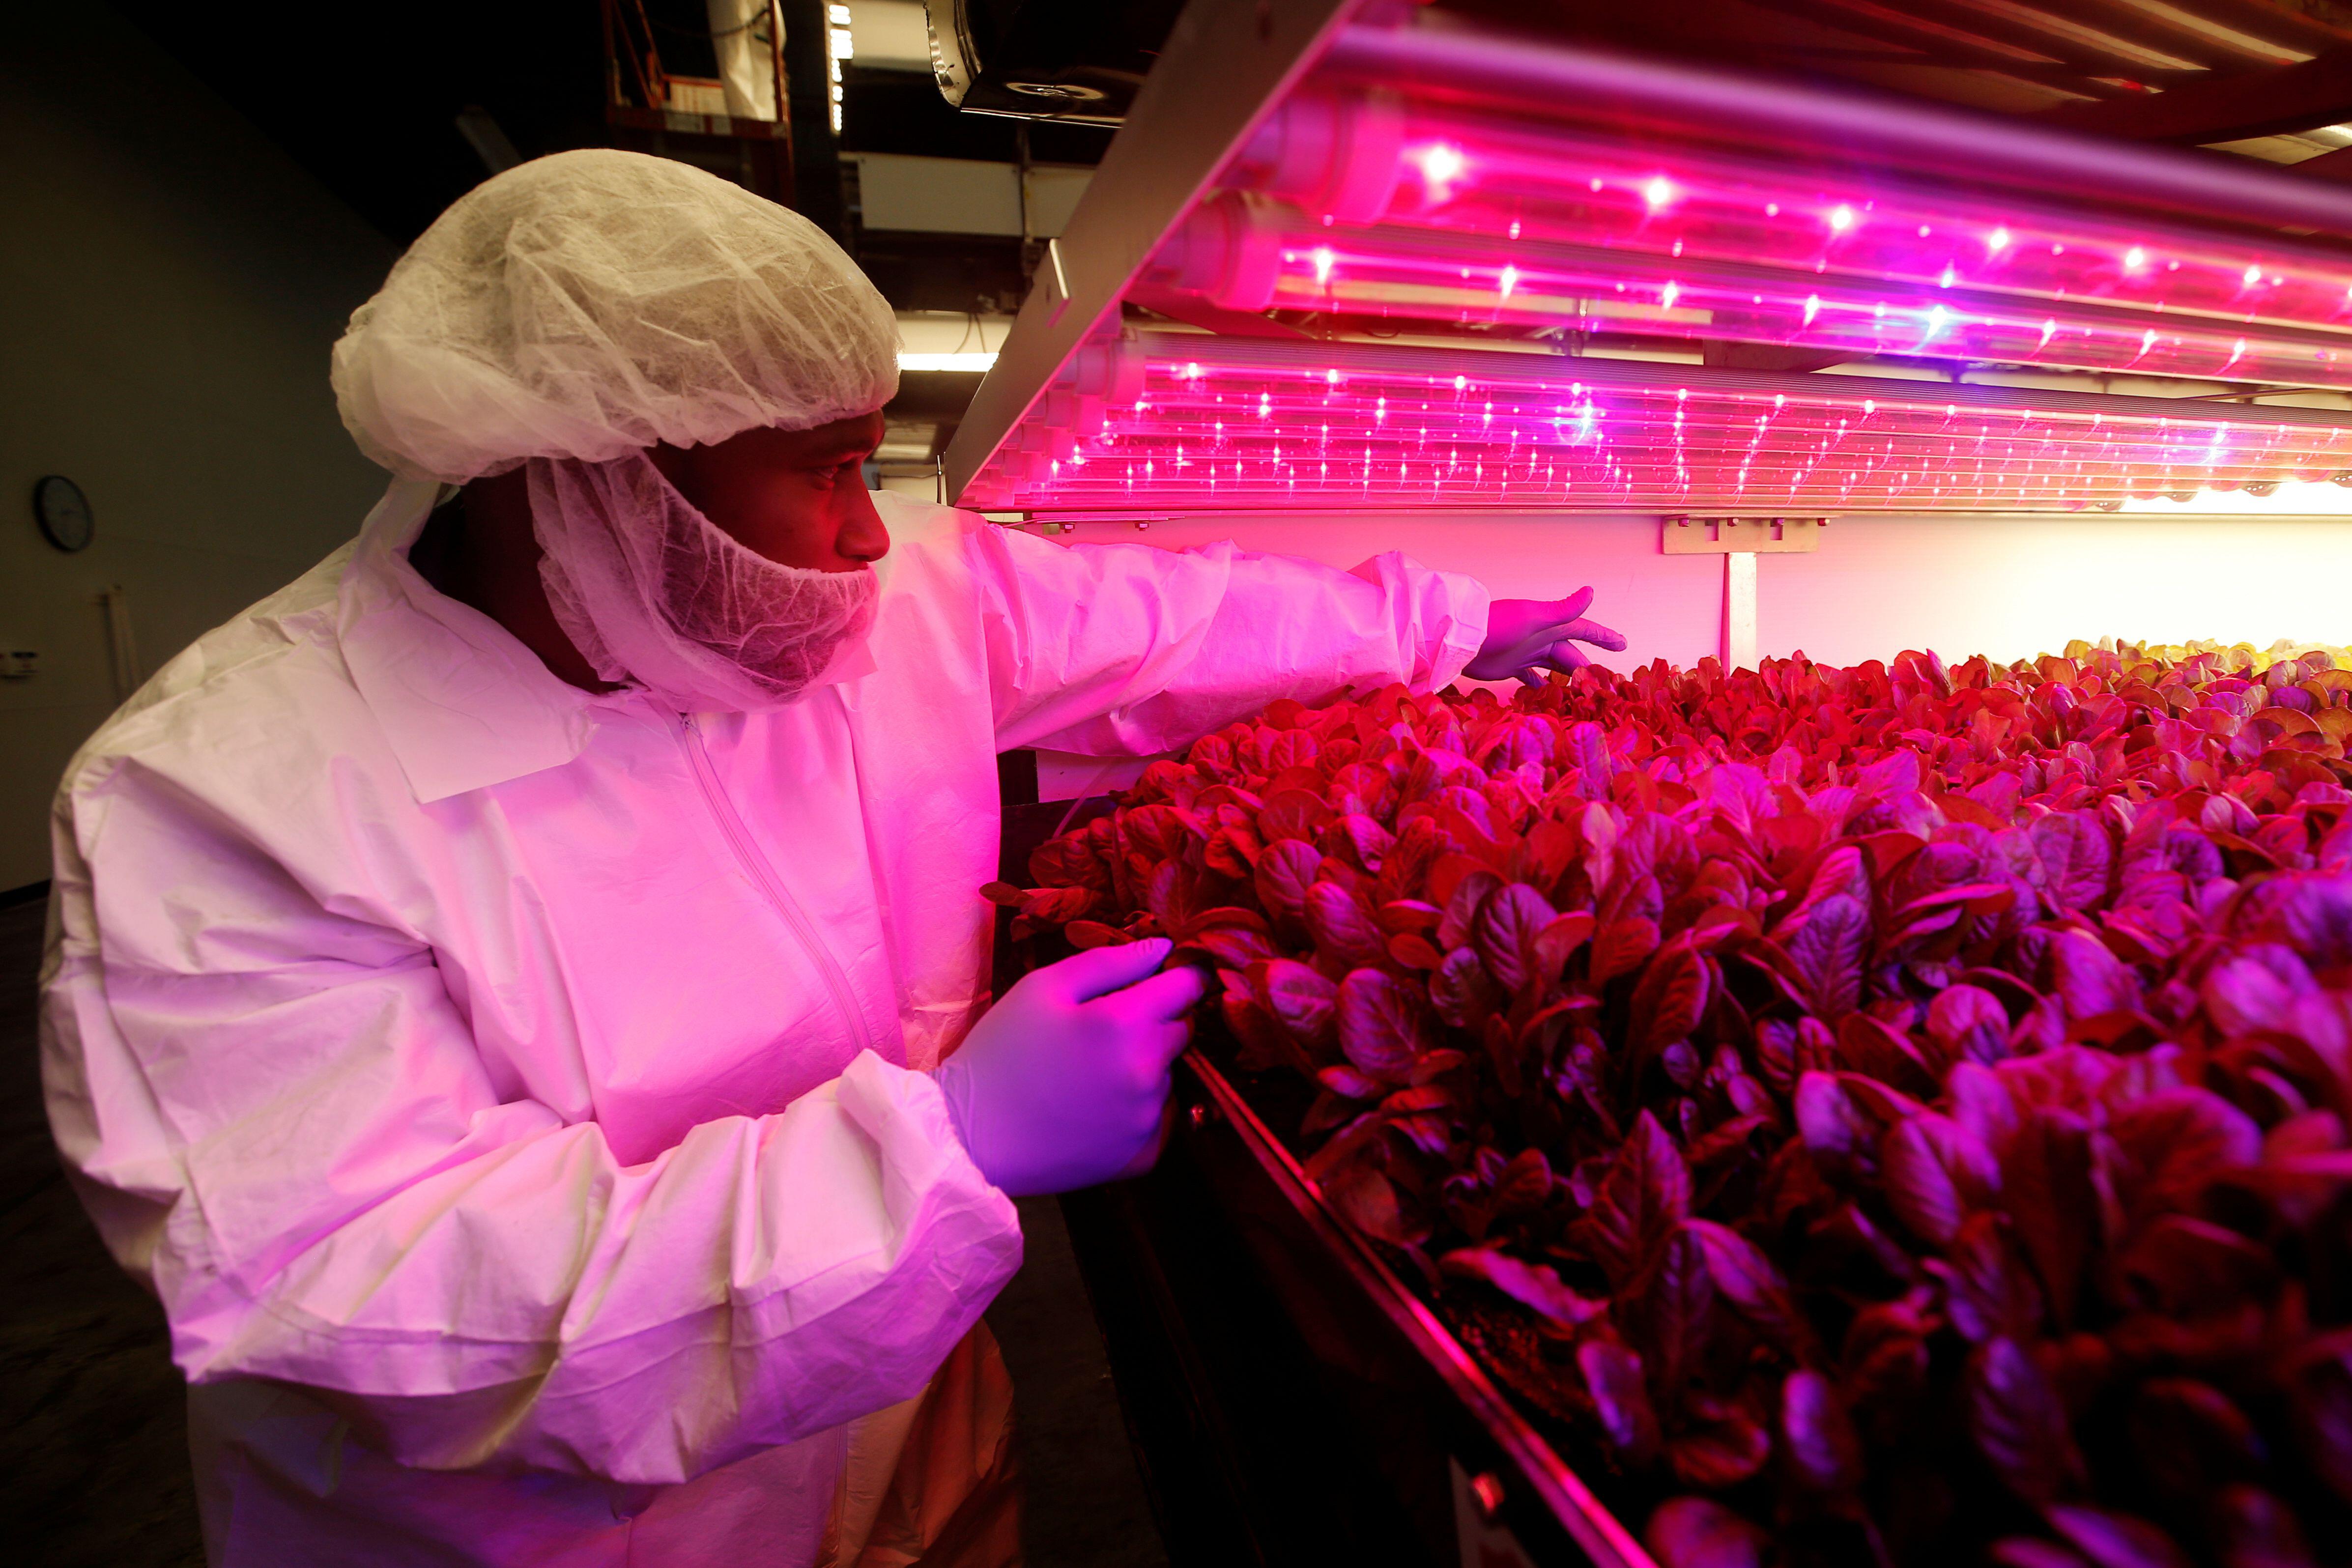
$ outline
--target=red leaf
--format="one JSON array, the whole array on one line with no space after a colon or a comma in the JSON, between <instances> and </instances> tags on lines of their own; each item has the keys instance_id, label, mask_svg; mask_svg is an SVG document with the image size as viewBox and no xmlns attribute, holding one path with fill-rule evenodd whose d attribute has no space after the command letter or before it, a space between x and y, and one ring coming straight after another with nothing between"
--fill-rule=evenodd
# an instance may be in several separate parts
<instances>
[{"instance_id":1,"label":"red leaf","mask_svg":"<svg viewBox=\"0 0 2352 1568\"><path fill-rule=\"evenodd\" d=\"M1307 966L1292 959L1279 958L1267 962L1261 969L1254 966L1251 973L1269 1011L1297 1040L1310 1043L1328 1038L1333 1025L1339 990L1331 982Z\"/></svg>"},{"instance_id":2,"label":"red leaf","mask_svg":"<svg viewBox=\"0 0 2352 1568\"><path fill-rule=\"evenodd\" d=\"M2178 1319L2220 1312L2251 1296L2267 1295L2278 1269L2268 1249L2226 1228L2185 1215L2164 1213L2145 1226L2119 1260L2123 1274L2142 1287L2154 1308Z\"/></svg>"},{"instance_id":3,"label":"red leaf","mask_svg":"<svg viewBox=\"0 0 2352 1568\"><path fill-rule=\"evenodd\" d=\"M1454 881L1445 900L1436 938L1439 945L1450 950L1471 944L1475 919L1484 904L1504 886L1502 879L1494 872L1482 866L1466 872Z\"/></svg>"},{"instance_id":4,"label":"red leaf","mask_svg":"<svg viewBox=\"0 0 2352 1568\"><path fill-rule=\"evenodd\" d=\"M1956 982L1938 993L1929 1006L1927 1024L1929 1036L1937 1043L1946 1063L1964 1060L1990 1064L2008 1056L2010 1021L2005 1009L1990 993L1972 985Z\"/></svg>"},{"instance_id":5,"label":"red leaf","mask_svg":"<svg viewBox=\"0 0 2352 1568\"><path fill-rule=\"evenodd\" d=\"M1761 1528L1717 1503L1699 1497L1683 1496L1667 1500L1654 1512L1643 1534L1643 1542L1662 1568L1763 1568L1769 1539Z\"/></svg>"},{"instance_id":6,"label":"red leaf","mask_svg":"<svg viewBox=\"0 0 2352 1568\"><path fill-rule=\"evenodd\" d=\"M2227 1568L2315 1568L2315 1561L2292 1509L2277 1496L2252 1486L2237 1484L2221 1490L2212 1513L2219 1556Z\"/></svg>"},{"instance_id":7,"label":"red leaf","mask_svg":"<svg viewBox=\"0 0 2352 1568\"><path fill-rule=\"evenodd\" d=\"M1735 1486L1758 1473L1770 1455L1770 1437L1759 1423L1742 1415L1728 1419L1708 1423L1677 1436L1668 1444L1668 1463L1680 1484L1716 1490Z\"/></svg>"},{"instance_id":8,"label":"red leaf","mask_svg":"<svg viewBox=\"0 0 2352 1568\"><path fill-rule=\"evenodd\" d=\"M1690 1212L1691 1179L1682 1155L1654 1117L1646 1110L1641 1113L1612 1163L1585 1218L1596 1260L1616 1283L1622 1284L1646 1270L1649 1261Z\"/></svg>"},{"instance_id":9,"label":"red leaf","mask_svg":"<svg viewBox=\"0 0 2352 1568\"><path fill-rule=\"evenodd\" d=\"M1494 1197L1497 1210L1507 1213L1526 1212L1541 1207L1549 1197L1554 1179L1548 1159L1540 1149L1529 1147L1512 1156L1495 1183Z\"/></svg>"},{"instance_id":10,"label":"red leaf","mask_svg":"<svg viewBox=\"0 0 2352 1568\"><path fill-rule=\"evenodd\" d=\"M1659 1446L1659 1427L1648 1393L1641 1357L1626 1346L1603 1339L1587 1339L1578 1346L1577 1359L1601 1427L1622 1464L1632 1470L1646 1467L1655 1456Z\"/></svg>"},{"instance_id":11,"label":"red leaf","mask_svg":"<svg viewBox=\"0 0 2352 1568\"><path fill-rule=\"evenodd\" d=\"M2045 1511L2050 1524L2097 1568L2189 1568L2189 1558L2157 1526L2130 1515L2078 1505L2054 1504Z\"/></svg>"},{"instance_id":12,"label":"red leaf","mask_svg":"<svg viewBox=\"0 0 2352 1568\"><path fill-rule=\"evenodd\" d=\"M1603 923L1595 933L1590 973L1591 983L1597 988L1640 966L1658 946L1661 934L1655 922L1645 917L1627 916Z\"/></svg>"},{"instance_id":13,"label":"red leaf","mask_svg":"<svg viewBox=\"0 0 2352 1568\"><path fill-rule=\"evenodd\" d=\"M2106 830L2088 812L2058 812L2037 820L2027 829L2039 870L2039 884L2053 914L2103 906L2108 893L2115 850Z\"/></svg>"},{"instance_id":14,"label":"red leaf","mask_svg":"<svg viewBox=\"0 0 2352 1568\"><path fill-rule=\"evenodd\" d=\"M1024 896L1020 907L1021 913L1040 923L1061 925L1088 914L1096 904L1096 894L1083 886L1034 889Z\"/></svg>"},{"instance_id":15,"label":"red leaf","mask_svg":"<svg viewBox=\"0 0 2352 1568\"><path fill-rule=\"evenodd\" d=\"M1426 936L1436 930L1442 919L1442 911L1433 905L1421 901L1399 899L1380 904L1376 911L1376 918L1383 930L1392 935L1412 934Z\"/></svg>"},{"instance_id":16,"label":"red leaf","mask_svg":"<svg viewBox=\"0 0 2352 1568\"><path fill-rule=\"evenodd\" d=\"M2010 1245L2000 1216L1981 1211L1968 1218L1951 1239L1944 1260L1927 1264L1944 1281L1946 1313L1956 1331L1973 1343L2002 1336L2023 1341L2036 1331L2042 1312L2041 1296L2032 1278Z\"/></svg>"},{"instance_id":17,"label":"red leaf","mask_svg":"<svg viewBox=\"0 0 2352 1568\"><path fill-rule=\"evenodd\" d=\"M1790 1374L1783 1385L1780 1420L1781 1445L1791 1473L1807 1490L1841 1497L1859 1486L1864 1469L1861 1444L1833 1384L1817 1370L1801 1369Z\"/></svg>"},{"instance_id":18,"label":"red leaf","mask_svg":"<svg viewBox=\"0 0 2352 1568\"><path fill-rule=\"evenodd\" d=\"M2053 935L2050 948L2053 988L2061 999L2071 1020L2136 1008L2140 998L2137 978L2099 939L2079 929L2066 928Z\"/></svg>"},{"instance_id":19,"label":"red leaf","mask_svg":"<svg viewBox=\"0 0 2352 1568\"><path fill-rule=\"evenodd\" d=\"M1530 1265L1487 1247L1457 1249L1439 1259L1441 1271L1460 1277L1482 1280L1562 1329L1575 1329L1604 1312L1609 1303L1579 1295L1561 1282L1555 1269L1539 1265Z\"/></svg>"},{"instance_id":20,"label":"red leaf","mask_svg":"<svg viewBox=\"0 0 2352 1568\"><path fill-rule=\"evenodd\" d=\"M1338 838L1342 841L1357 864L1369 872L1376 873L1381 869L1386 854L1394 843L1394 836L1377 820L1360 813L1351 813L1340 819L1336 830Z\"/></svg>"},{"instance_id":21,"label":"red leaf","mask_svg":"<svg viewBox=\"0 0 2352 1568\"><path fill-rule=\"evenodd\" d=\"M1352 1162L1322 1183L1325 1197L1346 1221L1369 1236L1398 1245L1410 1245L1415 1239L1405 1224L1393 1186L1382 1173L1362 1161Z\"/></svg>"},{"instance_id":22,"label":"red leaf","mask_svg":"<svg viewBox=\"0 0 2352 1568\"><path fill-rule=\"evenodd\" d=\"M1335 1064L1319 1069L1315 1075L1319 1082L1333 1093L1353 1101L1379 1100L1387 1091L1389 1085L1370 1077L1345 1064Z\"/></svg>"},{"instance_id":23,"label":"red leaf","mask_svg":"<svg viewBox=\"0 0 2352 1568\"><path fill-rule=\"evenodd\" d=\"M1538 892L1524 883L1513 883L1501 887L1480 906L1472 924L1472 944L1500 987L1507 992L1517 992L1536 972L1534 947L1536 937L1555 917L1555 911Z\"/></svg>"},{"instance_id":24,"label":"red leaf","mask_svg":"<svg viewBox=\"0 0 2352 1568\"><path fill-rule=\"evenodd\" d=\"M1714 1291L1703 1242L1685 1226L1675 1228L1656 1249L1622 1321L1638 1332L1653 1379L1654 1390L1671 1406L1703 1353L1710 1334Z\"/></svg>"},{"instance_id":25,"label":"red leaf","mask_svg":"<svg viewBox=\"0 0 2352 1568\"><path fill-rule=\"evenodd\" d=\"M1387 946L1388 954L1392 960L1406 968L1423 971L1435 970L1444 963L1444 956L1424 937L1415 934L1401 934L1390 936Z\"/></svg>"},{"instance_id":26,"label":"red leaf","mask_svg":"<svg viewBox=\"0 0 2352 1568\"><path fill-rule=\"evenodd\" d=\"M1594 915L1587 910L1562 915L1550 921L1537 935L1533 947L1536 971L1548 984L1560 980L1570 957L1592 936L1596 923Z\"/></svg>"},{"instance_id":27,"label":"red leaf","mask_svg":"<svg viewBox=\"0 0 2352 1568\"><path fill-rule=\"evenodd\" d=\"M1432 1003L1441 1018L1456 1028L1480 1030L1501 1000L1478 956L1469 947L1458 947L1445 955L1429 981Z\"/></svg>"},{"instance_id":28,"label":"red leaf","mask_svg":"<svg viewBox=\"0 0 2352 1568\"><path fill-rule=\"evenodd\" d=\"M1257 862L1254 878L1258 898L1267 912L1295 920L1303 918L1307 894L1317 880L1322 858L1310 843L1289 840L1267 844Z\"/></svg>"},{"instance_id":29,"label":"red leaf","mask_svg":"<svg viewBox=\"0 0 2352 1568\"><path fill-rule=\"evenodd\" d=\"M1124 932L1097 922L1081 919L1072 922L1064 928L1064 936L1074 946L1083 950L1105 946L1127 944L1134 939Z\"/></svg>"},{"instance_id":30,"label":"red leaf","mask_svg":"<svg viewBox=\"0 0 2352 1568\"><path fill-rule=\"evenodd\" d=\"M1978 1447L1999 1477L2022 1499L2037 1504L2048 1503L2081 1484L2084 1469L2063 1407L2034 1359L2013 1340L2000 1336L1977 1348L1969 1361L1967 1395L1969 1427Z\"/></svg>"},{"instance_id":31,"label":"red leaf","mask_svg":"<svg viewBox=\"0 0 2352 1568\"><path fill-rule=\"evenodd\" d=\"M1990 1149L1963 1125L1942 1114L1927 1112L1904 1119L1888 1131L1879 1151L1885 1191L1890 1207L1916 1236L1939 1245L1951 1241L1969 1214L1986 1206L1999 1189L2000 1170Z\"/></svg>"},{"instance_id":32,"label":"red leaf","mask_svg":"<svg viewBox=\"0 0 2352 1568\"><path fill-rule=\"evenodd\" d=\"M2224 1170L2252 1165L2262 1157L2262 1131L2245 1113L2210 1092L2196 1087L2165 1089L2114 1113L2109 1131L2128 1159L2131 1175L2128 1207L2136 1224L2160 1212L2193 1210L2202 1191Z\"/></svg>"},{"instance_id":33,"label":"red leaf","mask_svg":"<svg viewBox=\"0 0 2352 1568\"><path fill-rule=\"evenodd\" d=\"M1269 795L1256 820L1259 837L1270 849L1279 841L1311 841L1332 815L1330 809L1319 797L1303 789L1280 789Z\"/></svg>"},{"instance_id":34,"label":"red leaf","mask_svg":"<svg viewBox=\"0 0 2352 1568\"><path fill-rule=\"evenodd\" d=\"M1773 1343L1791 1354L1810 1343L1811 1333L1800 1317L1784 1277L1761 1249L1726 1225L1695 1218L1685 1222L1686 1229L1699 1241L1717 1295Z\"/></svg>"},{"instance_id":35,"label":"red leaf","mask_svg":"<svg viewBox=\"0 0 2352 1568\"><path fill-rule=\"evenodd\" d=\"M2080 1114L2042 1106L2025 1118L2002 1161L2003 1197L2016 1233L2036 1270L2051 1308L2061 1324L2073 1323L2080 1282L2098 1232L2101 1204L2095 1184L2090 1129Z\"/></svg>"},{"instance_id":36,"label":"red leaf","mask_svg":"<svg viewBox=\"0 0 2352 1568\"><path fill-rule=\"evenodd\" d=\"M1832 894L1785 922L1773 935L1792 967L1801 995L1809 1009L1818 1017L1834 1020L1853 1009L1859 1000L1864 961L1871 929L1867 904L1845 894Z\"/></svg>"},{"instance_id":37,"label":"red leaf","mask_svg":"<svg viewBox=\"0 0 2352 1568\"><path fill-rule=\"evenodd\" d=\"M2161 1492L2185 1499L2200 1498L2233 1478L2261 1473L2266 1458L2263 1442L2247 1416L2222 1391L2201 1380L2186 1377L2155 1377L2141 1384L2126 1423L2133 1451L2147 1477Z\"/></svg>"},{"instance_id":38,"label":"red leaf","mask_svg":"<svg viewBox=\"0 0 2352 1568\"><path fill-rule=\"evenodd\" d=\"M1838 1055L1847 1067L1912 1095L1933 1097L1938 1086L1937 1076L1907 1037L1868 1013L1848 1013L1837 1025Z\"/></svg>"},{"instance_id":39,"label":"red leaf","mask_svg":"<svg viewBox=\"0 0 2352 1568\"><path fill-rule=\"evenodd\" d=\"M1864 1175L1874 1170L1877 1147L1883 1135L1880 1122L1855 1096L1845 1074L1809 1071L1799 1079L1793 1099L1795 1119L1805 1147L1826 1172Z\"/></svg>"},{"instance_id":40,"label":"red leaf","mask_svg":"<svg viewBox=\"0 0 2352 1568\"><path fill-rule=\"evenodd\" d=\"M1403 987L1386 972L1370 968L1357 968L1347 975L1337 989L1337 1019L1340 1043L1350 1062L1366 1074L1391 1081L1401 1081L1423 1045L1419 1011Z\"/></svg>"},{"instance_id":41,"label":"red leaf","mask_svg":"<svg viewBox=\"0 0 2352 1568\"><path fill-rule=\"evenodd\" d=\"M1711 968L1706 957L1696 950L1687 933L1666 944L1648 963L1635 987L1632 998L1633 1042L1643 1051L1654 1051L1691 1034L1705 1014L1710 994Z\"/></svg>"},{"instance_id":42,"label":"red leaf","mask_svg":"<svg viewBox=\"0 0 2352 1568\"><path fill-rule=\"evenodd\" d=\"M1386 939L1364 901L1336 882L1318 881L1307 890L1306 922L1320 953L1338 964L1349 968L1380 965L1386 956Z\"/></svg>"}]
</instances>

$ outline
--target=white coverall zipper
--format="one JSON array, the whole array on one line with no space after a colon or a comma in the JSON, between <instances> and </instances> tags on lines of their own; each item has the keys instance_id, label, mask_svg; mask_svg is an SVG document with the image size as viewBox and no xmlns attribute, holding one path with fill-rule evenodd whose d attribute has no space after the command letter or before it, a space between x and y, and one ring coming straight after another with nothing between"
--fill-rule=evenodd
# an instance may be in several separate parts
<instances>
[{"instance_id":1,"label":"white coverall zipper","mask_svg":"<svg viewBox=\"0 0 2352 1568\"><path fill-rule=\"evenodd\" d=\"M707 802L744 870L770 900L819 971L848 1022L860 1050L874 1050L870 1033L844 969L823 942L804 911L762 854L719 781L692 715L678 716L681 740Z\"/></svg>"}]
</instances>

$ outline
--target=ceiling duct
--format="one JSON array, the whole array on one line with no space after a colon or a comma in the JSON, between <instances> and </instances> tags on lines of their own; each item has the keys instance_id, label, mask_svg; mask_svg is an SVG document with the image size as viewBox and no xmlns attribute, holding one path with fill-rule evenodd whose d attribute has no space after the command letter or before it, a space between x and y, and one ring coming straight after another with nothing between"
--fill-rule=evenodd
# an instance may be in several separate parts
<instances>
[{"instance_id":1,"label":"ceiling duct","mask_svg":"<svg viewBox=\"0 0 2352 1568\"><path fill-rule=\"evenodd\" d=\"M945 99L965 111L1023 119L1118 125L1182 8L1182 0L926 0L934 75Z\"/></svg>"}]
</instances>

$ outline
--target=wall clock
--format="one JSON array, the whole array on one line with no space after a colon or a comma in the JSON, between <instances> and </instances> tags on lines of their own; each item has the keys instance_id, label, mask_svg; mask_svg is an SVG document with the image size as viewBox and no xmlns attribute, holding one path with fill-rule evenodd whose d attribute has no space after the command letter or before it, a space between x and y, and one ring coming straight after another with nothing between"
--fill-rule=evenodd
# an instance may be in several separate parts
<instances>
[{"instance_id":1,"label":"wall clock","mask_svg":"<svg viewBox=\"0 0 2352 1568\"><path fill-rule=\"evenodd\" d=\"M94 537L94 519L86 496L75 483L63 476L51 475L38 479L34 491L35 513L42 534L54 547L68 552L79 551L89 545Z\"/></svg>"}]
</instances>

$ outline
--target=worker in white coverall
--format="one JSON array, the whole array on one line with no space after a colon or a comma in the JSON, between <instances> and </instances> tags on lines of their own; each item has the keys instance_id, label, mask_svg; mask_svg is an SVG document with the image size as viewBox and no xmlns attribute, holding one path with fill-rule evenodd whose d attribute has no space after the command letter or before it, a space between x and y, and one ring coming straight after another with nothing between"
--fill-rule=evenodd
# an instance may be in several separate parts
<instances>
[{"instance_id":1,"label":"worker in white coverall","mask_svg":"<svg viewBox=\"0 0 2352 1568\"><path fill-rule=\"evenodd\" d=\"M171 661L72 761L56 805L54 916L45 966L44 1074L56 1138L107 1243L161 1297L185 1375L207 1552L215 1565L1002 1563L1018 1560L1003 1377L980 1314L1022 1259L1013 1196L1097 1183L1149 1165L1198 982L1152 942L1086 954L1029 977L982 1015L999 824L993 755L1034 744L1101 754L1166 750L1278 698L1579 664L1570 638L1622 646L1570 601L1489 603L1480 586L1388 554L1349 572L1234 550L1061 546L861 486L896 376L892 312L844 255L803 219L679 162L588 151L528 162L466 195L410 249L335 350L333 379L346 424L397 476L352 545Z\"/></svg>"}]
</instances>

